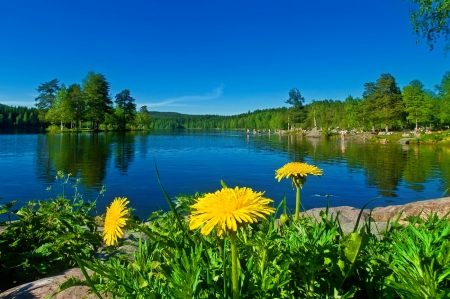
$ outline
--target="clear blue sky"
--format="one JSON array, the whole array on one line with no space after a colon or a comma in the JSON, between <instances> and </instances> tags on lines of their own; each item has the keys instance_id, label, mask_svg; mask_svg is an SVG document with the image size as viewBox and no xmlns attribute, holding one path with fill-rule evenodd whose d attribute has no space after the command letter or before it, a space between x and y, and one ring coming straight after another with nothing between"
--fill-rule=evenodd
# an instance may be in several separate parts
<instances>
[{"instance_id":1,"label":"clear blue sky","mask_svg":"<svg viewBox=\"0 0 450 299\"><path fill-rule=\"evenodd\" d=\"M40 84L56 78L63 84L81 83L89 70L103 74L110 84L112 97L124 89L129 89L138 106L147 105L149 110L177 112L191 114L209 114L232 115L260 109L284 107L290 88L298 88L307 102L324 99L343 100L349 95L360 98L365 82L374 82L384 73L392 73L401 88L414 79L420 79L428 90L439 84L445 72L450 71L450 54L446 57L439 43L431 53L423 40L416 44L417 37L412 31L408 15L413 5L402 0L354 0L294 1L204 0L182 1L159 0L124 1L106 0L49 1L15 0L0 2L0 104L33 107L37 94L36 89Z\"/></svg>"}]
</instances>

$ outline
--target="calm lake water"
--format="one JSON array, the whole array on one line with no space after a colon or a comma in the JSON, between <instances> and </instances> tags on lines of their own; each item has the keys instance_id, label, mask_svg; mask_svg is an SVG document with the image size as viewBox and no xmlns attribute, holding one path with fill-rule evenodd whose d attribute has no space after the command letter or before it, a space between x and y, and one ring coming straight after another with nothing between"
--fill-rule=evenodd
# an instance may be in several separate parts
<instances>
[{"instance_id":1,"label":"calm lake water","mask_svg":"<svg viewBox=\"0 0 450 299\"><path fill-rule=\"evenodd\" d=\"M164 188L171 197L181 194L193 194L197 192L213 192L221 188L220 179L230 187L245 186L257 191L266 191L265 195L279 203L286 193L290 209L294 209L295 195L290 180L275 181L275 170L292 161L299 161L315 165L324 170L324 175L320 177L309 176L301 192L302 204L306 209L325 206L328 198L331 206L349 205L360 208L368 201L377 198L372 206L385 206L441 197L450 184L450 148L421 145L402 146L397 144L382 145L377 143L349 140L328 140L273 134L250 134L240 131L158 131L154 132L35 134L0 134L0 195L2 204L18 198L23 205L28 200L53 198L62 193L62 180L54 180L58 169L71 174L74 179L65 187L66 196L73 196L75 190L72 186L76 178L82 179L78 187L86 201L98 198L97 211L103 214L106 206L116 197L127 197L139 217L145 218L153 211L158 209L169 210L154 170L156 162ZM97 196L103 185L107 187L104 195Z\"/></svg>"}]
</instances>

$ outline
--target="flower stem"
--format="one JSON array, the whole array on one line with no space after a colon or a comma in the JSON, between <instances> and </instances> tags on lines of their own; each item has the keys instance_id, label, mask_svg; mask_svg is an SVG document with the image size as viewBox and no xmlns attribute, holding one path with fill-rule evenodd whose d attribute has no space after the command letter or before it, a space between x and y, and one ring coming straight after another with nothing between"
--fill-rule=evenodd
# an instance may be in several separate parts
<instances>
[{"instance_id":1,"label":"flower stem","mask_svg":"<svg viewBox=\"0 0 450 299\"><path fill-rule=\"evenodd\" d=\"M232 232L230 235L230 241L232 257L232 289L233 299L238 299L239 297L238 276L238 269L237 265L238 261L237 251L236 244L236 232Z\"/></svg>"},{"instance_id":2,"label":"flower stem","mask_svg":"<svg viewBox=\"0 0 450 299\"><path fill-rule=\"evenodd\" d=\"M296 221L299 220L300 206L300 188L298 187L296 187L296 208L294 220Z\"/></svg>"}]
</instances>

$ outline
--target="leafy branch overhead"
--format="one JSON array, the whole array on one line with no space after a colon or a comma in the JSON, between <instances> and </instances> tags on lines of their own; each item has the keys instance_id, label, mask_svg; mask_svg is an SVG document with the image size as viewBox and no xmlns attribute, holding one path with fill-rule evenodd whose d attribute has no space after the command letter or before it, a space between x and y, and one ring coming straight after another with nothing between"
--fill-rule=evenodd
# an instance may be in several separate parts
<instances>
[{"instance_id":1,"label":"leafy branch overhead","mask_svg":"<svg viewBox=\"0 0 450 299\"><path fill-rule=\"evenodd\" d=\"M435 49L434 46L442 37L446 43L444 47L445 52L450 50L450 0L436 0L432 1L428 0L410 0L415 3L415 7L412 11L410 17L413 30L421 38L425 39L431 50Z\"/></svg>"}]
</instances>

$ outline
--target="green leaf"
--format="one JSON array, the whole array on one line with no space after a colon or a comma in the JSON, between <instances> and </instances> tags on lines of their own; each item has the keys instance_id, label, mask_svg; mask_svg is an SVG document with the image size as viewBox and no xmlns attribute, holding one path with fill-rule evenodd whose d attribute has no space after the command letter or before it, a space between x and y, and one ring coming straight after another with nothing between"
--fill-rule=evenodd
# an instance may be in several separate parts
<instances>
[{"instance_id":1,"label":"green leaf","mask_svg":"<svg viewBox=\"0 0 450 299\"><path fill-rule=\"evenodd\" d=\"M363 238L359 233L353 232L345 237L343 244L345 246L344 251L344 253L346 257L352 264L355 263L355 262L363 244Z\"/></svg>"}]
</instances>

